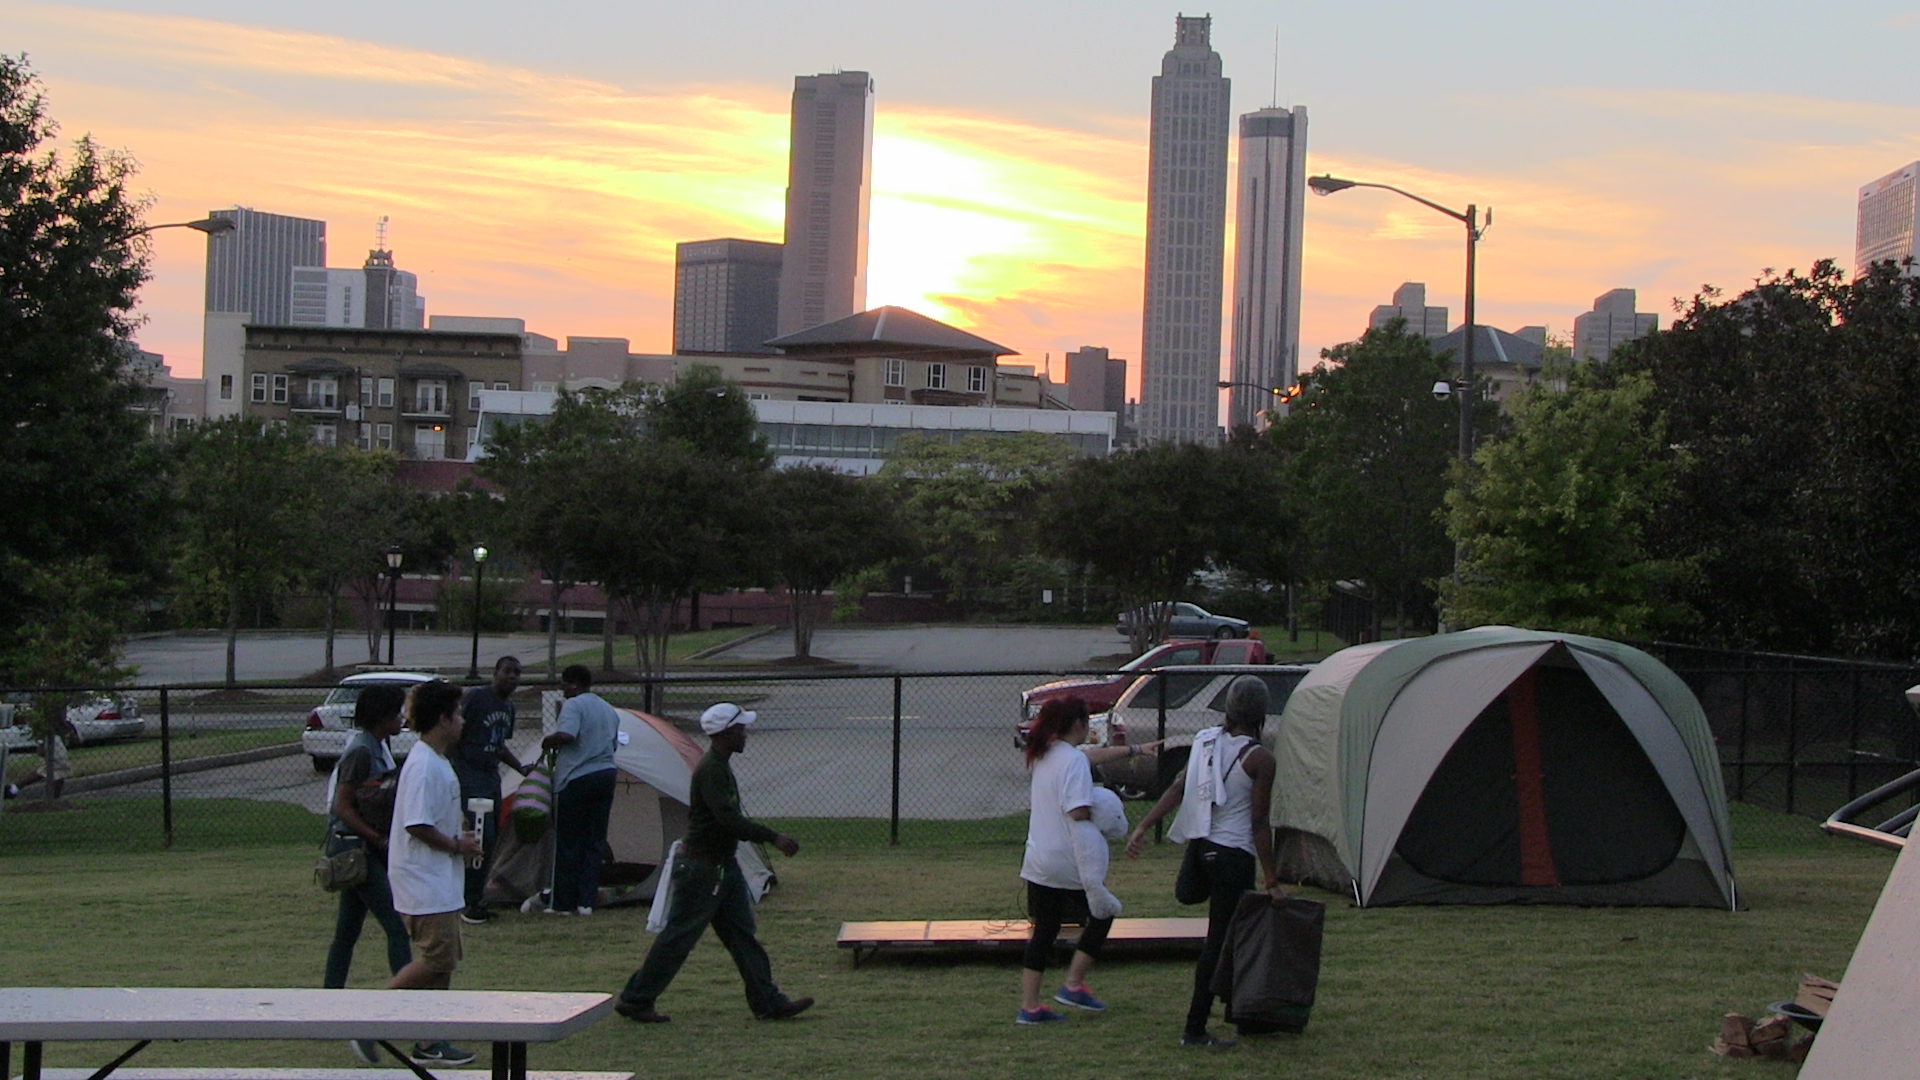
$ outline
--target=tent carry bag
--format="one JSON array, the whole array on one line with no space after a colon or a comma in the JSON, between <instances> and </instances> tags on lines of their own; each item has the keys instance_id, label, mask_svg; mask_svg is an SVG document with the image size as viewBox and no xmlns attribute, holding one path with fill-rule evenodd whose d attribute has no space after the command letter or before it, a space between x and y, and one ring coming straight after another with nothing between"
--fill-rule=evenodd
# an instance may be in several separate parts
<instances>
[{"instance_id":1,"label":"tent carry bag","mask_svg":"<svg viewBox=\"0 0 1920 1080\"><path fill-rule=\"evenodd\" d=\"M553 756L548 754L529 770L513 797L510 818L516 838L522 843L534 843L546 832L552 814L554 765Z\"/></svg>"},{"instance_id":2,"label":"tent carry bag","mask_svg":"<svg viewBox=\"0 0 1920 1080\"><path fill-rule=\"evenodd\" d=\"M1314 1003L1321 957L1325 904L1295 897L1276 902L1262 890L1243 893L1227 934L1220 962L1213 975L1212 991L1226 1003L1226 1019L1243 1035L1304 1032Z\"/></svg>"}]
</instances>

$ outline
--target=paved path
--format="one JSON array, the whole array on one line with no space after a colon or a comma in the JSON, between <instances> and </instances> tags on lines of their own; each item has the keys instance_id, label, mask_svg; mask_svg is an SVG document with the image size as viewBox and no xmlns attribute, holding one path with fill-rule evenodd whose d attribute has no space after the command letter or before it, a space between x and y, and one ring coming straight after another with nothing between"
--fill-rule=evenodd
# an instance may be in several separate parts
<instances>
[{"instance_id":1,"label":"paved path","mask_svg":"<svg viewBox=\"0 0 1920 1080\"><path fill-rule=\"evenodd\" d=\"M195 634L147 638L130 642L124 661L138 667L140 685L171 683L212 683L225 679L225 637ZM236 676L245 681L298 679L323 667L325 635L317 632L247 633L240 635L236 649ZM470 635L402 632L396 640L395 664L464 669L471 657L472 641ZM545 659L547 639L544 634L481 635L480 664L486 670L497 656L514 653L530 666ZM358 630L335 637L335 662L345 667L366 658L365 639ZM562 654L598 642L600 638L561 637Z\"/></svg>"},{"instance_id":2,"label":"paved path","mask_svg":"<svg viewBox=\"0 0 1920 1080\"><path fill-rule=\"evenodd\" d=\"M877 670L911 672L1045 670L1082 668L1095 656L1108 656L1125 651L1126 641L1110 628L1011 625L1003 626L934 626L858 628L824 627L815 632L812 651L815 656ZM774 660L792 655L791 633L774 633L726 651L728 659Z\"/></svg>"}]
</instances>

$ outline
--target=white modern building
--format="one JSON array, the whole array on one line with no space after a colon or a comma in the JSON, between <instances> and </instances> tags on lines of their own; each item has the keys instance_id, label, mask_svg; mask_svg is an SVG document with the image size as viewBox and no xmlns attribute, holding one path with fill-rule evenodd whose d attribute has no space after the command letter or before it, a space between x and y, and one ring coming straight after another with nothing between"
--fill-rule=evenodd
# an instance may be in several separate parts
<instances>
[{"instance_id":1,"label":"white modern building","mask_svg":"<svg viewBox=\"0 0 1920 1080\"><path fill-rule=\"evenodd\" d=\"M1211 442L1218 436L1221 316L1223 292L1230 80L1223 77L1221 58L1210 46L1210 17L1177 17L1175 46L1164 55L1161 74L1153 78L1152 92L1143 332L1141 354L1142 391L1137 414L1141 439Z\"/></svg>"},{"instance_id":2,"label":"white modern building","mask_svg":"<svg viewBox=\"0 0 1920 1080\"><path fill-rule=\"evenodd\" d=\"M294 267L291 272L290 325L375 329L422 329L425 325L425 300L419 296L417 275L396 268L390 251L372 250L365 265L355 270L307 266Z\"/></svg>"},{"instance_id":3,"label":"white modern building","mask_svg":"<svg viewBox=\"0 0 1920 1080\"><path fill-rule=\"evenodd\" d=\"M1905 166L1859 189L1856 232L1855 275L1861 275L1874 263L1890 261L1903 265L1920 255L1916 250L1916 220L1920 215L1920 161Z\"/></svg>"},{"instance_id":4,"label":"white modern building","mask_svg":"<svg viewBox=\"0 0 1920 1080\"><path fill-rule=\"evenodd\" d=\"M1111 413L1052 410L754 400L760 431L776 456L776 467L818 464L860 477L878 472L902 440L915 436L951 443L972 435L1006 436L1034 432L1056 436L1081 454L1102 456L1112 452L1117 418ZM552 392L483 390L478 392L480 455L494 430L551 414L557 396Z\"/></svg>"},{"instance_id":5,"label":"white modern building","mask_svg":"<svg viewBox=\"0 0 1920 1080\"><path fill-rule=\"evenodd\" d=\"M1307 109L1297 106L1292 109L1266 108L1240 117L1236 255L1232 333L1232 362L1227 427L1260 426L1262 413L1271 406L1271 395L1255 388L1289 387L1297 381L1307 137Z\"/></svg>"},{"instance_id":6,"label":"white modern building","mask_svg":"<svg viewBox=\"0 0 1920 1080\"><path fill-rule=\"evenodd\" d=\"M1659 328L1657 314L1636 312L1637 295L1635 290L1622 288L1612 290L1595 299L1592 310L1574 318L1573 358L1580 361L1605 360L1615 346L1646 336Z\"/></svg>"},{"instance_id":7,"label":"white modern building","mask_svg":"<svg viewBox=\"0 0 1920 1080\"><path fill-rule=\"evenodd\" d=\"M784 336L861 312L866 308L867 240L870 202L874 84L867 71L847 72L796 77L791 110L791 133L783 260L779 289L777 334Z\"/></svg>"},{"instance_id":8,"label":"white modern building","mask_svg":"<svg viewBox=\"0 0 1920 1080\"><path fill-rule=\"evenodd\" d=\"M1369 317L1369 329L1383 328L1396 317L1405 320L1407 332L1434 340L1448 333L1448 308L1444 306L1428 306L1426 302L1426 285L1418 282L1406 282L1396 289L1391 304L1376 306Z\"/></svg>"}]
</instances>

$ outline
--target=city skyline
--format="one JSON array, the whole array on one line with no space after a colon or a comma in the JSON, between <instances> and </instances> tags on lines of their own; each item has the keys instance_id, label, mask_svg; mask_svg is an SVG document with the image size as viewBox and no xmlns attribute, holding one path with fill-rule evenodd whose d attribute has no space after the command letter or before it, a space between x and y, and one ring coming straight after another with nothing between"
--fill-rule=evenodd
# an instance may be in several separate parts
<instances>
[{"instance_id":1,"label":"city skyline","mask_svg":"<svg viewBox=\"0 0 1920 1080\"><path fill-rule=\"evenodd\" d=\"M370 247L375 218L393 214L393 240L440 314L519 315L543 333L624 336L651 351L670 347L674 242L704 236L780 237L789 85L795 72L868 68L887 93L876 118L869 306L900 303L1006 343L1036 365L1090 342L1129 356L1137 348L1145 215L1146 84L1173 10L1125 4L1016 93L959 61L940 66L891 19L830 49L784 22L743 34L739 54L678 42L707 65L701 72L652 50L645 76L615 77L608 57L587 49L576 64L531 24L510 50L489 44L499 12L430 35L412 15L383 24L353 5L336 17L183 2L169 15L0 0L0 17L43 75L65 137L87 132L141 160L140 184L158 197L149 221L185 220L227 204L323 220L347 251ZM1545 323L1564 335L1592 295L1630 285L1653 312L1705 282L1737 290L1762 269L1850 257L1857 186L1920 157L1920 118L1852 50L1914 41L1920 22L1888 12L1760 19L1721 13L1727 47L1696 64L1651 71L1676 46L1664 39L1622 71L1532 24L1534 46L1511 51L1523 71L1550 53L1567 75L1519 94L1476 72L1449 74L1431 99L1387 98L1405 84L1365 77L1397 64L1415 81L1438 63L1389 30L1372 53L1340 46L1338 12L1305 12L1282 29L1278 96L1315 110L1311 170L1396 183L1447 203L1497 205L1501 218L1481 248L1481 320L1501 327ZM1306 231L1301 366L1353 332L1401 281L1427 281L1432 302L1459 310L1458 230L1398 200L1352 197L1312 203ZM155 279L143 293L141 342L183 373L197 369L205 241L176 229L154 237ZM1236 111L1266 103L1273 45L1271 15L1225 4L1215 10L1214 46L1243 78ZM1010 35L988 64L1031 63L1046 34ZM1780 140L1780 116L1794 116L1797 139ZM1052 26L1065 16L1042 10L1031 21Z\"/></svg>"}]
</instances>

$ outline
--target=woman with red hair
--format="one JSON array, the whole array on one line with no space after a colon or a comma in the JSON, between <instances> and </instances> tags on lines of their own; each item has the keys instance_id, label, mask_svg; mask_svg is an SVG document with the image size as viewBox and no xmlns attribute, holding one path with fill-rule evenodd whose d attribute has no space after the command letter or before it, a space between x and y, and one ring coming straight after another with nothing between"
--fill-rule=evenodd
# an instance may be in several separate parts
<instances>
[{"instance_id":1,"label":"woman with red hair","mask_svg":"<svg viewBox=\"0 0 1920 1080\"><path fill-rule=\"evenodd\" d=\"M1034 1025L1063 1020L1064 1016L1040 1002L1041 979L1063 922L1078 922L1084 927L1064 981L1053 1001L1089 1012L1102 1012L1106 1008L1086 987L1085 979L1122 905L1105 887L1106 841L1092 821L1092 765L1150 751L1155 744L1079 749L1089 732L1089 714L1083 699L1072 697L1049 700L1041 709L1024 749L1031 775L1030 822L1021 877L1026 881L1031 933L1024 953L1018 1025Z\"/></svg>"}]
</instances>

